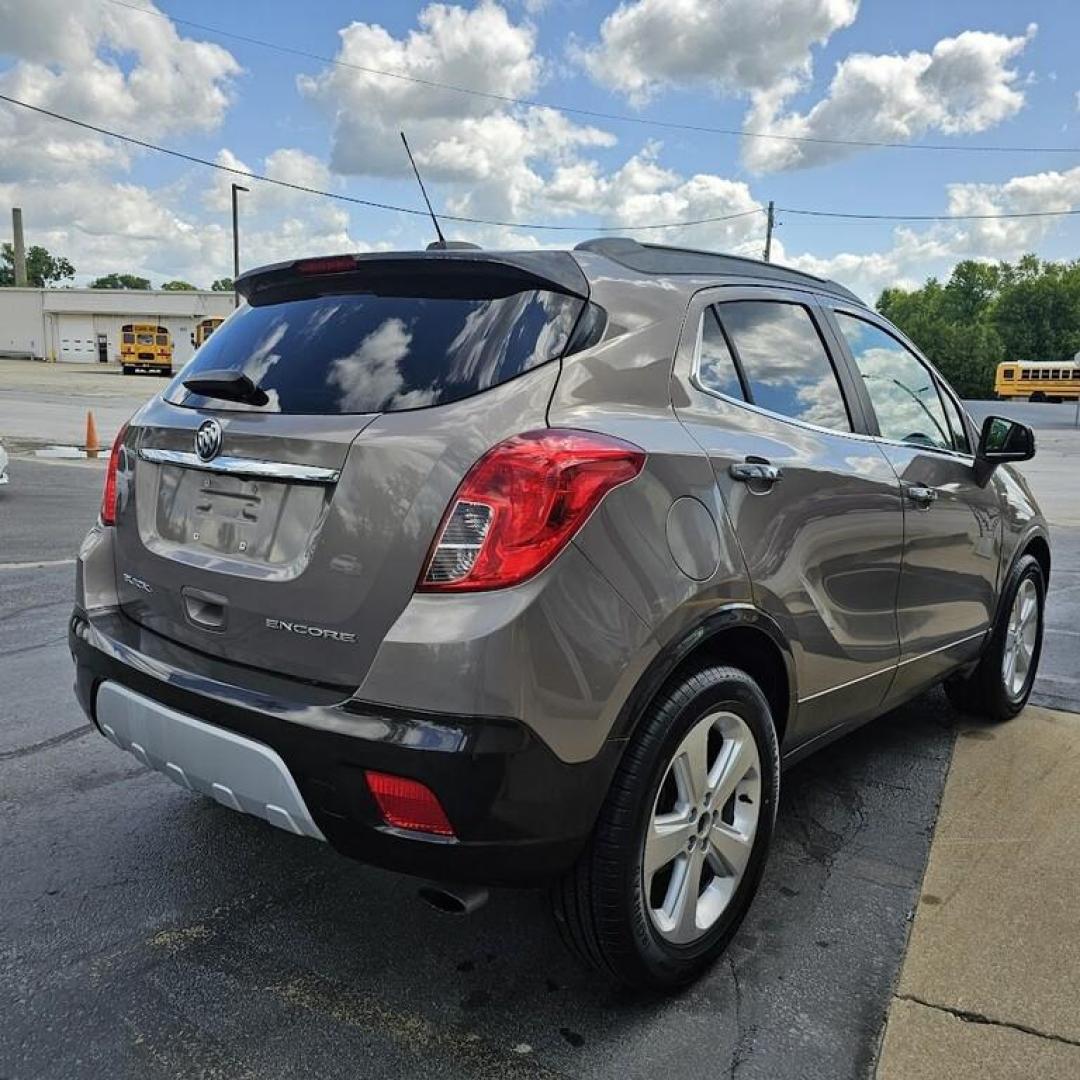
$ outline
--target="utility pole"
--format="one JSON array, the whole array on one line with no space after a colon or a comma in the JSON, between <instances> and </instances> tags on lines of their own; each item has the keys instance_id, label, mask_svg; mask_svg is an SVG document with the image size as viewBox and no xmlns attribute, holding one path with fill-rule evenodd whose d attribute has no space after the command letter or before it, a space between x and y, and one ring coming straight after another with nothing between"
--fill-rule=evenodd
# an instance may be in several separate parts
<instances>
[{"instance_id":1,"label":"utility pole","mask_svg":"<svg viewBox=\"0 0 1080 1080\"><path fill-rule=\"evenodd\" d=\"M21 208L15 207L12 210L13 236L14 280L15 287L26 287L28 283L23 228L22 213Z\"/></svg>"},{"instance_id":2,"label":"utility pole","mask_svg":"<svg viewBox=\"0 0 1080 1080\"><path fill-rule=\"evenodd\" d=\"M238 223L238 209L237 196L238 192L249 192L247 188L232 182L231 189L232 211L232 224L234 267L234 306L238 306L239 298L235 288L235 283L240 274Z\"/></svg>"},{"instance_id":3,"label":"utility pole","mask_svg":"<svg viewBox=\"0 0 1080 1080\"><path fill-rule=\"evenodd\" d=\"M764 262L771 262L771 249L774 226L774 201L770 200L768 204L767 215L767 228L764 252Z\"/></svg>"}]
</instances>

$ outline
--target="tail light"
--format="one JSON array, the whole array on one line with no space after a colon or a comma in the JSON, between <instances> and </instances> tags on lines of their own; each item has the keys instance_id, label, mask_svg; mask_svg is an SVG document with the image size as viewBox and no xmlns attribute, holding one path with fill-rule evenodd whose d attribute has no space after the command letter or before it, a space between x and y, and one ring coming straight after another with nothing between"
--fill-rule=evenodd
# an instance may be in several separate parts
<instances>
[{"instance_id":1,"label":"tail light","mask_svg":"<svg viewBox=\"0 0 1080 1080\"><path fill-rule=\"evenodd\" d=\"M609 491L639 474L646 458L643 449L613 437L584 431L548 429L510 437L485 454L467 473L445 516L417 588L433 592L487 590L516 585L542 570L561 551Z\"/></svg>"},{"instance_id":2,"label":"tail light","mask_svg":"<svg viewBox=\"0 0 1080 1080\"><path fill-rule=\"evenodd\" d=\"M100 514L102 523L107 526L114 526L116 521L117 483L117 476L120 454L129 424L124 423L116 436L111 449L108 462Z\"/></svg>"},{"instance_id":3,"label":"tail light","mask_svg":"<svg viewBox=\"0 0 1080 1080\"><path fill-rule=\"evenodd\" d=\"M436 795L425 785L418 781L375 771L367 770L365 775L368 786L386 823L397 828L453 837L454 831Z\"/></svg>"}]
</instances>

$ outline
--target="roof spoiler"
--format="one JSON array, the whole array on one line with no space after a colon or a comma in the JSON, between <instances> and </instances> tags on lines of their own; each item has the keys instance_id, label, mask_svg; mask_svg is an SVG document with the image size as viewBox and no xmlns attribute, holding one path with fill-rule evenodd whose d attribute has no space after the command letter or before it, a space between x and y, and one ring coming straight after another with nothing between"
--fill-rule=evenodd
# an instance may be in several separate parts
<instances>
[{"instance_id":1,"label":"roof spoiler","mask_svg":"<svg viewBox=\"0 0 1080 1080\"><path fill-rule=\"evenodd\" d=\"M345 254L293 260L246 271L236 281L237 292L251 304L279 302L288 295L315 295L336 287L368 292L415 286L423 280L441 295L468 295L479 287L495 290L495 296L530 290L554 291L588 300L589 284L573 255L564 251L488 252L450 242L446 246L421 252L401 252Z\"/></svg>"}]
</instances>

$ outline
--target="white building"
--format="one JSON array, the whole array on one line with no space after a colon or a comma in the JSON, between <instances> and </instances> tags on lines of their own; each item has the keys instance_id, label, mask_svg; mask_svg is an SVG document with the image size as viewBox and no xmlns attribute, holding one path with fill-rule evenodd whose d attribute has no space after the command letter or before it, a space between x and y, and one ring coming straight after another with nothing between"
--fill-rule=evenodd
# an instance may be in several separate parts
<instances>
[{"instance_id":1,"label":"white building","mask_svg":"<svg viewBox=\"0 0 1080 1080\"><path fill-rule=\"evenodd\" d=\"M148 323L165 326L172 335L174 367L179 368L192 354L191 336L198 322L210 316L225 317L233 311L234 301L232 292L75 289L49 289L0 287L0 356L24 356L53 361L89 363L119 361L121 326L126 323Z\"/></svg>"}]
</instances>

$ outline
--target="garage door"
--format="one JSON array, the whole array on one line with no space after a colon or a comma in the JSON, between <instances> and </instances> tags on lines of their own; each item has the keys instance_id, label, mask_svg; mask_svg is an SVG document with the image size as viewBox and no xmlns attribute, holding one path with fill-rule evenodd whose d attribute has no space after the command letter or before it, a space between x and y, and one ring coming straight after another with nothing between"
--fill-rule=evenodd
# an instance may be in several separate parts
<instances>
[{"instance_id":1,"label":"garage door","mask_svg":"<svg viewBox=\"0 0 1080 1080\"><path fill-rule=\"evenodd\" d=\"M92 316L77 316L63 314L59 315L59 359L63 361L93 363L97 358L97 348Z\"/></svg>"}]
</instances>

